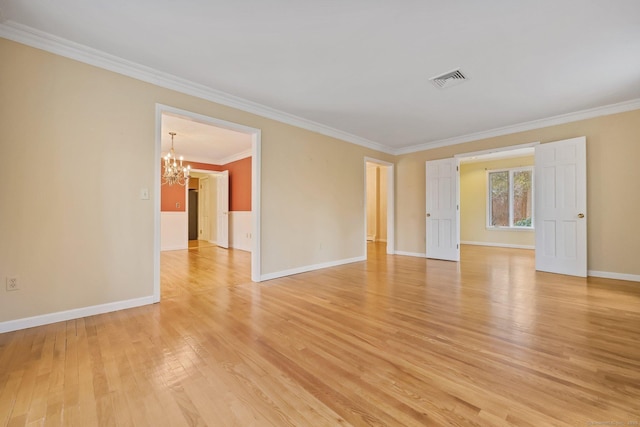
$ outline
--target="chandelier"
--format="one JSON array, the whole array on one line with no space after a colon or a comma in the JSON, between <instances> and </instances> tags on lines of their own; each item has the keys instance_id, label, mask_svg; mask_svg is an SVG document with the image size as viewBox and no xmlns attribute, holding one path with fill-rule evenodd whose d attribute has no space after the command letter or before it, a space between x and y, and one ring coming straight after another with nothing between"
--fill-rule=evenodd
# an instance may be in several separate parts
<instances>
[{"instance_id":1,"label":"chandelier","mask_svg":"<svg viewBox=\"0 0 640 427\"><path fill-rule=\"evenodd\" d=\"M177 157L173 148L175 132L168 132L171 136L171 148L169 153L164 158L164 168L162 176L163 184L174 185L172 184L186 185L189 179L190 165L183 166L183 156Z\"/></svg>"}]
</instances>

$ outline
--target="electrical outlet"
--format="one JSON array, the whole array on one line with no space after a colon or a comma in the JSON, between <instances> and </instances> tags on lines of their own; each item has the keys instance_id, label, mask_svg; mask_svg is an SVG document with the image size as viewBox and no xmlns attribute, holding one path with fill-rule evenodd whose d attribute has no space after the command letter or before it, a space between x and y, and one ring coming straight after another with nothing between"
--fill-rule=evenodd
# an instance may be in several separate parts
<instances>
[{"instance_id":1,"label":"electrical outlet","mask_svg":"<svg viewBox=\"0 0 640 427\"><path fill-rule=\"evenodd\" d=\"M13 291L18 290L20 289L18 279L17 277L6 277L6 290L9 291Z\"/></svg>"}]
</instances>

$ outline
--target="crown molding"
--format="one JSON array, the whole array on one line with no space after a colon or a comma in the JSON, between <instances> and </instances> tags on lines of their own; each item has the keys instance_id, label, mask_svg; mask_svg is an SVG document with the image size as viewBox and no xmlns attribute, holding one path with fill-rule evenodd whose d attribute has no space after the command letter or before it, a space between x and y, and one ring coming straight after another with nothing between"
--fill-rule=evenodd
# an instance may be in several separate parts
<instances>
[{"instance_id":1,"label":"crown molding","mask_svg":"<svg viewBox=\"0 0 640 427\"><path fill-rule=\"evenodd\" d=\"M0 37L85 63L159 86L281 122L371 149L393 155L401 155L505 135L623 112L640 109L640 98L623 102L507 126L465 135L448 138L395 149L386 145L303 118L196 83L71 41L9 20L0 23Z\"/></svg>"},{"instance_id":2,"label":"crown molding","mask_svg":"<svg viewBox=\"0 0 640 427\"><path fill-rule=\"evenodd\" d=\"M244 159L252 156L252 149L248 149L248 150L228 156L222 159L221 158L221 165L226 165L230 163Z\"/></svg>"},{"instance_id":3,"label":"crown molding","mask_svg":"<svg viewBox=\"0 0 640 427\"><path fill-rule=\"evenodd\" d=\"M252 156L252 148L244 151L237 153L231 155L223 158L217 158L198 156L185 156L184 161L187 162L194 162L208 164L216 166L225 166L233 162L247 158Z\"/></svg>"},{"instance_id":4,"label":"crown molding","mask_svg":"<svg viewBox=\"0 0 640 427\"><path fill-rule=\"evenodd\" d=\"M503 127L456 137L433 141L394 150L393 154L397 155L408 154L427 150L500 136L557 125L608 115L640 109L640 98L619 103L598 107L546 118Z\"/></svg>"},{"instance_id":5,"label":"crown molding","mask_svg":"<svg viewBox=\"0 0 640 427\"><path fill-rule=\"evenodd\" d=\"M7 39L65 57L159 86L264 117L308 130L388 154L393 154L393 149L383 144L376 142L297 116L202 85L104 52L21 24L10 20L0 22L0 37Z\"/></svg>"}]
</instances>

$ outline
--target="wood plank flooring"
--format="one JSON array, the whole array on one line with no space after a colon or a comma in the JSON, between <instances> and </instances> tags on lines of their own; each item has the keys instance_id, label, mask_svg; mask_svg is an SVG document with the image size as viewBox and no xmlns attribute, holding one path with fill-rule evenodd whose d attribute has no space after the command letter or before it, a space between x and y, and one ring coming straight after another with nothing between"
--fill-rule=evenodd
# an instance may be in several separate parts
<instances>
[{"instance_id":1,"label":"wood plank flooring","mask_svg":"<svg viewBox=\"0 0 640 427\"><path fill-rule=\"evenodd\" d=\"M249 253L210 247L162 253L162 303L0 335L0 426L46 425L101 426L385 426L537 426L640 425L640 283L597 279L584 279L534 272L532 251L464 246L460 263L385 255L383 246L369 244L369 260L257 284L250 282Z\"/></svg>"}]
</instances>

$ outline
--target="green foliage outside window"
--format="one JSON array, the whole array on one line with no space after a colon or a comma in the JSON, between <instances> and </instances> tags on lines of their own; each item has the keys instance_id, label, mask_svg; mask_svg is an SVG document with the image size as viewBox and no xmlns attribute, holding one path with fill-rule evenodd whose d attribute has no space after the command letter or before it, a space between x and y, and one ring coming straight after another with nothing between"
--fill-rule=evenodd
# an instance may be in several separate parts
<instances>
[{"instance_id":1,"label":"green foliage outside window","mask_svg":"<svg viewBox=\"0 0 640 427\"><path fill-rule=\"evenodd\" d=\"M531 168L525 169L513 169L489 172L488 176L489 182L489 219L488 224L493 227L521 227L532 228L533 196L533 172Z\"/></svg>"}]
</instances>

